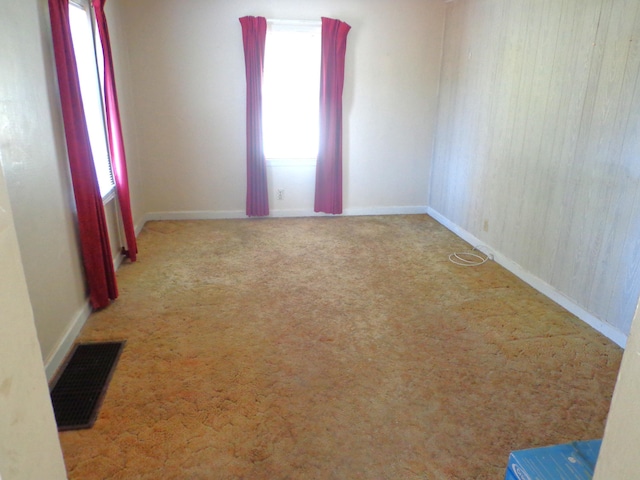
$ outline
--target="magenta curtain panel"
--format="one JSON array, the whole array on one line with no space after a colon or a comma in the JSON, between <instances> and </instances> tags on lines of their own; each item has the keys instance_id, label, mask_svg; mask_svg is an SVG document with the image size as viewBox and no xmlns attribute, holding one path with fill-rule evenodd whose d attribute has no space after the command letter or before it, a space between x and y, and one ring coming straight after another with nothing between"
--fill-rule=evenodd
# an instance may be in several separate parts
<instances>
[{"instance_id":1,"label":"magenta curtain panel","mask_svg":"<svg viewBox=\"0 0 640 480\"><path fill-rule=\"evenodd\" d=\"M132 261L136 261L137 253L137 244L130 203L130 196L125 152L118 103L109 34L104 8L105 0L92 0L104 57L104 96L109 145L112 167L125 235L127 247L123 249L126 256Z\"/></svg>"},{"instance_id":2,"label":"magenta curtain panel","mask_svg":"<svg viewBox=\"0 0 640 480\"><path fill-rule=\"evenodd\" d=\"M246 135L247 157L247 183L246 216L265 216L269 215L266 167L263 144L262 115L262 84L267 23L265 18L259 17L246 16L239 19L242 27L246 74Z\"/></svg>"},{"instance_id":3,"label":"magenta curtain panel","mask_svg":"<svg viewBox=\"0 0 640 480\"><path fill-rule=\"evenodd\" d=\"M82 101L70 29L68 0L49 0L50 18L55 59L69 162L76 205L81 249L91 304L96 309L106 307L118 294L116 281L102 199L93 161Z\"/></svg>"},{"instance_id":4,"label":"magenta curtain panel","mask_svg":"<svg viewBox=\"0 0 640 480\"><path fill-rule=\"evenodd\" d=\"M335 214L342 214L342 102L347 36L351 27L347 24L338 20L322 17L322 26L321 81L320 90L320 136L319 149L316 170L316 181L314 211Z\"/></svg>"}]
</instances>

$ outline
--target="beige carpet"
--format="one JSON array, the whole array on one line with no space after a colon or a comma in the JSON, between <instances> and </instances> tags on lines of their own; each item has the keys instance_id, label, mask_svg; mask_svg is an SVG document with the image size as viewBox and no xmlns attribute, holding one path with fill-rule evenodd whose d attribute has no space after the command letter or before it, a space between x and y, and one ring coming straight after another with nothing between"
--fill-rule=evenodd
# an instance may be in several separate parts
<instances>
[{"instance_id":1,"label":"beige carpet","mask_svg":"<svg viewBox=\"0 0 640 480\"><path fill-rule=\"evenodd\" d=\"M601 437L621 356L621 349L492 262L471 269L449 263L449 252L469 250L469 246L425 215L404 216L168 222L148 222L139 238L139 262L121 266L118 275L121 297L110 307L91 316L79 341L128 340L95 426L90 430L60 433L70 479L501 479L511 450Z\"/></svg>"}]
</instances>

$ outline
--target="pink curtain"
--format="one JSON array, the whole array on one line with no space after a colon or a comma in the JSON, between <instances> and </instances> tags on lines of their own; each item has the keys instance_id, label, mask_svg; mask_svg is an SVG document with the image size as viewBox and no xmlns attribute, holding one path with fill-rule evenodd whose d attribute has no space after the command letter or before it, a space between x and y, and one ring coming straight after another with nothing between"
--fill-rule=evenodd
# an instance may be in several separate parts
<instances>
[{"instance_id":1,"label":"pink curtain","mask_svg":"<svg viewBox=\"0 0 640 480\"><path fill-rule=\"evenodd\" d=\"M347 24L338 20L322 17L321 83L320 90L320 137L318 157L316 167L315 212L342 214L342 100L347 36L351 27Z\"/></svg>"},{"instance_id":2,"label":"pink curtain","mask_svg":"<svg viewBox=\"0 0 640 480\"><path fill-rule=\"evenodd\" d=\"M95 310L109 305L110 299L115 299L118 294L102 199L94 166L83 107L70 29L68 0L49 0L50 17L57 74L70 168L76 205L81 249L91 304Z\"/></svg>"},{"instance_id":3,"label":"pink curtain","mask_svg":"<svg viewBox=\"0 0 640 480\"><path fill-rule=\"evenodd\" d=\"M104 57L104 92L106 119L110 152L113 172L125 235L127 247L122 250L131 261L136 261L137 253L137 244L130 203L130 197L127 168L117 95L108 27L104 9L105 0L92 0Z\"/></svg>"},{"instance_id":4,"label":"pink curtain","mask_svg":"<svg viewBox=\"0 0 640 480\"><path fill-rule=\"evenodd\" d=\"M266 34L266 19L262 17L255 17L247 16L239 19L242 27L246 74L246 112L247 176L247 189L246 212L247 216L265 216L269 215L266 167L263 145L262 116L262 83Z\"/></svg>"}]
</instances>

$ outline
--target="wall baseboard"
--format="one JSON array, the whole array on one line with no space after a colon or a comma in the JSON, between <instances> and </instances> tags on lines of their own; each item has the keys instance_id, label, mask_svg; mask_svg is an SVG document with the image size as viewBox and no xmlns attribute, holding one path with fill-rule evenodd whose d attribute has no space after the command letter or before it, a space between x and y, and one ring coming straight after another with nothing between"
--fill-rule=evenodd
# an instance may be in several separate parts
<instances>
[{"instance_id":1,"label":"wall baseboard","mask_svg":"<svg viewBox=\"0 0 640 480\"><path fill-rule=\"evenodd\" d=\"M599 319L581 307L554 287L526 270L518 264L486 244L470 233L448 219L429 206L426 213L472 246L486 245L491 251L486 253L491 253L495 261L535 289L555 302L599 332L624 349L627 341L627 335L611 325Z\"/></svg>"},{"instance_id":2,"label":"wall baseboard","mask_svg":"<svg viewBox=\"0 0 640 480\"><path fill-rule=\"evenodd\" d=\"M247 218L245 211L239 210L232 211L179 211L155 212L149 213L144 216L144 220L136 230L138 233L147 221L166 220L204 220L227 219L238 219ZM393 206L390 207L350 208L344 209L343 216L391 215L410 214L423 214L427 213L427 206ZM285 209L285 210L271 209L269 217L277 218L300 217L333 216L328 214L318 213L308 210Z\"/></svg>"},{"instance_id":3,"label":"wall baseboard","mask_svg":"<svg viewBox=\"0 0 640 480\"><path fill-rule=\"evenodd\" d=\"M62 364L84 325L92 312L88 299L86 303L77 313L50 355L45 361L45 372L49 382ZM155 212L144 215L142 219L136 223L135 228L136 237L140 234L146 222L156 220L201 220L224 219L235 219L248 218L244 211L191 211L169 212ZM426 214L427 206L410 206L408 207L384 207L345 209L344 216L370 215L415 214ZM295 217L328 216L325 214L319 214L312 211L302 210L272 210L270 217ZM114 260L116 270L124 259L124 255L118 255Z\"/></svg>"},{"instance_id":4,"label":"wall baseboard","mask_svg":"<svg viewBox=\"0 0 640 480\"><path fill-rule=\"evenodd\" d=\"M165 211L148 213L144 215L144 220L142 223L143 226L149 221L178 220L205 220L228 219L232 219L247 218L244 211L236 210L238 211Z\"/></svg>"},{"instance_id":5,"label":"wall baseboard","mask_svg":"<svg viewBox=\"0 0 640 480\"><path fill-rule=\"evenodd\" d=\"M349 208L345 209L344 215L349 216L360 216L383 215L401 215L424 214L427 212L427 207L419 205L420 206L394 206L384 207L362 208Z\"/></svg>"},{"instance_id":6,"label":"wall baseboard","mask_svg":"<svg viewBox=\"0 0 640 480\"><path fill-rule=\"evenodd\" d=\"M53 353L45 360L45 372L48 382L52 379L62 364L71 349L83 326L93 311L88 300L85 305L77 312L72 322L70 323L65 332L53 350Z\"/></svg>"},{"instance_id":7,"label":"wall baseboard","mask_svg":"<svg viewBox=\"0 0 640 480\"><path fill-rule=\"evenodd\" d=\"M93 310L88 299L85 304L76 314L59 341L56 345L53 351L45 361L45 373L48 381L50 381L62 364L73 345L80 332ZM119 252L113 260L114 264L114 269L117 270L125 259L125 255ZM135 227L136 236L139 234L138 226ZM139 229L142 229L143 224L139 224Z\"/></svg>"},{"instance_id":8,"label":"wall baseboard","mask_svg":"<svg viewBox=\"0 0 640 480\"><path fill-rule=\"evenodd\" d=\"M623 348L626 346L627 337L624 333L607 323L602 321L585 310L549 284L524 269L515 262L491 248L491 253L495 261L534 288L561 306ZM427 214L458 236L470 244L475 246L485 244L476 237L452 222L431 207L421 206L381 207L345 209L343 216L389 215L412 214ZM92 310L88 303L79 311L54 350L45 363L45 370L48 380L51 380L69 352L74 342L90 315ZM160 220L198 220L247 218L244 211L188 211L184 212L157 212L146 214L141 222L136 225L136 235L138 235L147 221ZM327 216L326 214L320 214L304 210L272 210L270 216L275 218L296 217Z\"/></svg>"},{"instance_id":9,"label":"wall baseboard","mask_svg":"<svg viewBox=\"0 0 640 480\"><path fill-rule=\"evenodd\" d=\"M134 230L136 238L138 237L142 230L147 220L146 221L146 216L143 216L134 226Z\"/></svg>"}]
</instances>

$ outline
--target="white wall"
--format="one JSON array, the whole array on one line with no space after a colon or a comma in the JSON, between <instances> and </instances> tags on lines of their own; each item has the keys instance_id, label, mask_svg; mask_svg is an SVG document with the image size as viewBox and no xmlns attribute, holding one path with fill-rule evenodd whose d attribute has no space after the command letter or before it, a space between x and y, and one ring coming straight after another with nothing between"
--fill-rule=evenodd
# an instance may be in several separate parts
<instances>
[{"instance_id":1,"label":"white wall","mask_svg":"<svg viewBox=\"0 0 640 480\"><path fill-rule=\"evenodd\" d=\"M6 2L7 13L2 18L2 53L0 69L0 93L13 109L0 128L9 152L2 161L10 198L40 345L47 375L50 379L62 361L91 311L89 304L78 240L73 193L70 177L53 54L47 0L30 0L23 2ZM114 200L105 208L114 256L117 260L122 242L115 212L116 206ZM132 187L132 203L137 197L136 168L134 163ZM143 213L137 202L138 209L134 211L134 221L142 221ZM126 111L129 104L126 90L122 108Z\"/></svg>"},{"instance_id":2,"label":"white wall","mask_svg":"<svg viewBox=\"0 0 640 480\"><path fill-rule=\"evenodd\" d=\"M640 48L637 39L640 28L640 3L632 0L460 0L448 4L443 59L439 121L431 180L430 207L437 216L491 248L514 269L558 298L567 299L577 312L619 340L628 333L640 288L638 237L640 231Z\"/></svg>"},{"instance_id":3,"label":"white wall","mask_svg":"<svg viewBox=\"0 0 640 480\"><path fill-rule=\"evenodd\" d=\"M147 212L200 212L243 216L245 191L244 114L244 66L238 17L250 13L283 18L314 18L324 15L340 17L352 23L345 100L345 206L355 213L378 207L392 212L413 207L424 211L426 203L426 182L435 114L443 9L440 2L407 1L402 9L389 7L388 2L328 1L323 6L283 0L266 6L261 2L192 1L186 2L131 2L112 0L107 5L128 158L134 222L140 228ZM7 149L3 164L41 351L48 377L52 376L90 312L75 225L75 209L68 166L52 50L47 1L29 0L20 2L3 1L0 83L0 95L11 107L0 128ZM269 182L287 190L281 206L274 201L271 209L286 214L312 213L313 170L303 167L290 170L270 169ZM109 222L114 251L118 251L115 222ZM397 95L385 87L399 84ZM362 88L354 89L354 83L360 75ZM386 34L377 33L386 20ZM150 16L145 7L158 12ZM371 127L376 135L367 136Z\"/></svg>"},{"instance_id":4,"label":"white wall","mask_svg":"<svg viewBox=\"0 0 640 480\"><path fill-rule=\"evenodd\" d=\"M325 16L339 18L353 26L348 38L344 100L344 204L346 212L425 210L437 100L444 6L440 0L282 0L267 2L256 0L184 0L112 0L128 54L129 72L120 74L121 85L132 92L133 110L128 113L126 137L136 145L138 169L144 173L141 183L144 210L151 213L179 212L183 218L193 211L198 216L244 216L246 185L245 123L245 77L241 30L238 18L245 15L260 15L268 18L315 19ZM271 191L273 214L312 214L314 167L298 167L293 171L274 166L269 172L270 188L285 190L285 199L279 203Z\"/></svg>"},{"instance_id":5,"label":"white wall","mask_svg":"<svg viewBox=\"0 0 640 480\"><path fill-rule=\"evenodd\" d=\"M6 480L29 480L38 478L54 480L67 478L44 371L27 289L4 177L0 168L0 305L2 334L0 338L0 424L0 477ZM0 161L6 158L6 144L0 144ZM7 106L4 98L0 97L0 112ZM5 10L0 5L0 15ZM4 115L0 113L0 119L4 120Z\"/></svg>"},{"instance_id":6,"label":"white wall","mask_svg":"<svg viewBox=\"0 0 640 480\"><path fill-rule=\"evenodd\" d=\"M43 0L28 0L19 2L3 1L0 19L0 98L5 106L0 118L1 145L4 150L2 162L14 215L17 234L43 358L47 364L51 363L70 330L88 315L86 293L74 219L74 203L68 170L57 88L55 82L47 2Z\"/></svg>"},{"instance_id":7,"label":"white wall","mask_svg":"<svg viewBox=\"0 0 640 480\"><path fill-rule=\"evenodd\" d=\"M637 309L626 349L622 361L605 429L604 437L596 467L594 480L629 479L637 478L640 470L640 459L637 453L640 442L640 383L640 312Z\"/></svg>"},{"instance_id":8,"label":"white wall","mask_svg":"<svg viewBox=\"0 0 640 480\"><path fill-rule=\"evenodd\" d=\"M6 480L30 480L38 478L54 480L67 478L43 366L27 289L4 177L0 168L0 305L2 334L0 338L0 428L0 477ZM10 148L0 142L0 162L11 155ZM11 106L0 96L0 120L5 120L4 107ZM0 7L0 14L5 14L4 8Z\"/></svg>"},{"instance_id":9,"label":"white wall","mask_svg":"<svg viewBox=\"0 0 640 480\"><path fill-rule=\"evenodd\" d=\"M110 0L106 3L105 8L110 36L116 80L116 84L127 159L127 166L131 200L131 206L134 223L138 230L142 227L146 211L143 198L141 198L141 182L145 175L140 168L137 135L137 130L133 124L135 120L134 113L134 99L131 87L131 82L127 81L131 69L130 65L129 50L125 35L122 30L124 14L119 2Z\"/></svg>"},{"instance_id":10,"label":"white wall","mask_svg":"<svg viewBox=\"0 0 640 480\"><path fill-rule=\"evenodd\" d=\"M42 61L39 49L38 9L36 1L13 2L0 0L0 348L0 476L7 480L49 479L54 480L66 478L66 474L44 372L41 354L19 249L6 180L3 171L8 171L15 175L17 170L29 172L37 167L30 164L31 159L42 160L46 154L32 135L47 134L39 127L38 110L32 112L31 107L45 99L38 80L42 74ZM54 249L59 240L54 236L39 239L45 245L49 238ZM49 205L43 205L39 217L46 217L49 213ZM32 192L33 203L37 202L41 192ZM42 273L50 273L48 261L43 267ZM57 300L53 299L52 309L59 309ZM63 252L71 248L64 244ZM33 226L37 236L39 227Z\"/></svg>"}]
</instances>

